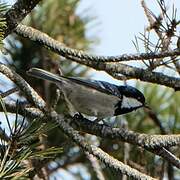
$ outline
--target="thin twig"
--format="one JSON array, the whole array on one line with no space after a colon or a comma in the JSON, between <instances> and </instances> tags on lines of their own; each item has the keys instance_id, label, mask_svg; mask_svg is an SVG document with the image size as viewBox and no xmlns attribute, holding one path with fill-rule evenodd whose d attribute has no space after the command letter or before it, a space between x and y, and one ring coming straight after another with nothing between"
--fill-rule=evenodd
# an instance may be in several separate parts
<instances>
[{"instance_id":1,"label":"thin twig","mask_svg":"<svg viewBox=\"0 0 180 180\"><path fill-rule=\"evenodd\" d=\"M167 160L168 162L180 169L180 159L178 158L168 150L165 148L163 147L158 149L154 150L156 149L152 150L155 151L153 152Z\"/></svg>"},{"instance_id":2,"label":"thin twig","mask_svg":"<svg viewBox=\"0 0 180 180\"><path fill-rule=\"evenodd\" d=\"M5 92L0 93L0 95L3 99L4 98L18 91L19 89L20 88L17 87L13 88Z\"/></svg>"}]
</instances>

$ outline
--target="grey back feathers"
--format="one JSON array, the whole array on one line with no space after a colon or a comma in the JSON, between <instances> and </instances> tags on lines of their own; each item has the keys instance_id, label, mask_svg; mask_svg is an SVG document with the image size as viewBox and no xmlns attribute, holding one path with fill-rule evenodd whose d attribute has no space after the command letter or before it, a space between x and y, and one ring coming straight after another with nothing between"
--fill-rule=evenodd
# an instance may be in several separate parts
<instances>
[{"instance_id":1,"label":"grey back feathers","mask_svg":"<svg viewBox=\"0 0 180 180\"><path fill-rule=\"evenodd\" d=\"M26 72L30 75L41 79L45 79L57 84L59 88L63 91L68 103L73 111L82 113L91 116L95 116L99 118L112 117L110 116L118 115L130 112L134 110L143 106L145 102L145 98L141 92L135 88L130 86L119 86L106 82L102 81L90 80L80 78L59 76L38 68L33 68Z\"/></svg>"}]
</instances>

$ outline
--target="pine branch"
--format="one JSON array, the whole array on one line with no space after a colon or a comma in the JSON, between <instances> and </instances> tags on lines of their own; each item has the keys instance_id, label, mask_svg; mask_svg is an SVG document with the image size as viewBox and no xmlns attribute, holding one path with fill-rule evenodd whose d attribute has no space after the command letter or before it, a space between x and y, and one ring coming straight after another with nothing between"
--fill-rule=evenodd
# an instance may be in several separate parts
<instances>
[{"instance_id":1,"label":"pine branch","mask_svg":"<svg viewBox=\"0 0 180 180\"><path fill-rule=\"evenodd\" d=\"M46 118L53 122L58 124L60 129L77 144L86 152L90 153L103 162L109 167L118 171L126 175L135 179L155 179L134 169L124 164L103 151L99 148L93 145L88 144L85 140L79 133L66 123L64 119L59 116L55 111L51 111L50 113L46 114ZM19 88L26 96L35 106L39 108L43 111L47 113L46 105L45 103L30 86L27 82L16 73L6 66L2 64L0 64L0 72L7 76L10 79L16 84L17 84Z\"/></svg>"},{"instance_id":2,"label":"pine branch","mask_svg":"<svg viewBox=\"0 0 180 180\"><path fill-rule=\"evenodd\" d=\"M103 70L109 72L107 73L111 72L111 74L116 73L116 77L118 73L128 77L128 79L138 79L145 82L155 83L157 84L166 86L172 88L176 91L179 91L180 89L180 78L177 78L172 76L168 76L162 73L158 72L153 72L147 69L139 68L132 66L120 63L91 63L87 62L89 63L84 64L90 67L92 67L97 70ZM79 62L79 58L75 61Z\"/></svg>"},{"instance_id":3,"label":"pine branch","mask_svg":"<svg viewBox=\"0 0 180 180\"><path fill-rule=\"evenodd\" d=\"M5 37L9 34L17 27L18 23L22 21L31 11L41 0L17 0L17 1L7 12L4 17L6 18L7 26L7 28L5 33Z\"/></svg>"},{"instance_id":4,"label":"pine branch","mask_svg":"<svg viewBox=\"0 0 180 180\"><path fill-rule=\"evenodd\" d=\"M85 118L78 118L76 121L74 118L68 117L64 117L63 115L59 115L62 120L63 117L67 121L75 128L80 131L81 131L98 136L102 138L108 139L117 140L124 142L128 142L128 143L140 146L144 148L151 149L155 149L163 147L167 148L168 147L176 146L180 144L180 135L178 134L158 135L151 135L139 133L121 128L112 128L106 125L102 124L95 123ZM22 116L23 110L26 112L27 117L32 118L30 119L38 118L42 118L47 119L44 113L38 109L37 108L21 107L20 106L19 112ZM6 105L8 111L14 113L15 111L16 104L12 102L4 104Z\"/></svg>"},{"instance_id":5,"label":"pine branch","mask_svg":"<svg viewBox=\"0 0 180 180\"><path fill-rule=\"evenodd\" d=\"M23 78L14 71L13 70L9 68L5 65L1 63L0 64L0 72L4 74L6 76L17 85L22 92L23 93L25 93L25 95L30 102L36 105L40 109L44 109L46 105L45 104L44 100L42 100L42 99L31 87Z\"/></svg>"},{"instance_id":6,"label":"pine branch","mask_svg":"<svg viewBox=\"0 0 180 180\"><path fill-rule=\"evenodd\" d=\"M16 114L14 124L9 126L10 132L11 133L7 136L8 138L9 139L5 139L1 137L0 152L0 178L3 179L9 179L9 178L14 176L18 179L27 177L27 176L33 169L33 167L28 165L28 162L32 160L39 160L43 159L44 161L51 158L51 159L55 157L59 154L62 153L62 148L56 148L54 147L48 148L44 150L38 148L41 143L36 143L39 138L40 134L46 133L47 132L57 126L53 125L55 124L45 123L44 123L35 119L29 123L25 122L25 115L23 115L23 120L20 118L19 120L18 109L19 111L18 103L16 103ZM1 106L5 106L6 105L2 102L1 101ZM6 120L9 125L9 121L7 117ZM6 109L2 110L7 113ZM7 141L4 144L3 141Z\"/></svg>"},{"instance_id":7,"label":"pine branch","mask_svg":"<svg viewBox=\"0 0 180 180\"><path fill-rule=\"evenodd\" d=\"M108 126L101 124L95 123L87 119L83 118L82 118L75 120L74 118L64 117L60 115L59 116L60 118L65 120L71 124L76 130L81 131L98 136L105 139L118 140L118 141L127 142L134 145L137 145L155 154L160 156L170 162L175 166L179 168L180 164L178 158L171 153L166 149L167 152L164 152L163 148L168 148L174 146L176 146L180 144L180 135L154 135L142 134L127 130L123 128L112 128ZM32 119L37 118L43 118L45 122L49 120L45 117L44 113L36 108L26 108L22 107L22 110L19 110L20 114L25 111L27 116L28 117ZM7 102L6 106L8 111L9 111L13 113L16 106L12 103L8 104Z\"/></svg>"},{"instance_id":8,"label":"pine branch","mask_svg":"<svg viewBox=\"0 0 180 180\"><path fill-rule=\"evenodd\" d=\"M126 54L118 56L101 56L91 55L82 51L70 48L61 43L50 37L46 34L31 27L26 26L21 24L19 24L15 30L16 33L24 37L28 37L30 39L34 41L36 41L46 46L60 55L67 58L71 57L71 59L75 59L77 58L81 59L82 62L81 62L83 65L84 61L101 62L105 63L106 62L118 62L134 60L146 60L158 58L163 58L167 57L178 56L180 55L180 51L178 50L169 51L163 52L146 53L134 54Z\"/></svg>"},{"instance_id":9,"label":"pine branch","mask_svg":"<svg viewBox=\"0 0 180 180\"><path fill-rule=\"evenodd\" d=\"M139 79L146 82L156 83L158 84L167 86L175 89L176 90L180 90L180 79L178 78L173 77L162 74L164 73L155 72L151 72L151 71L119 63L101 63L101 59L98 55L95 62L93 58L88 59L89 55L87 54L82 55L82 52L76 50L74 54L73 55L74 50L70 51L72 50L70 48L66 48L64 45L48 36L48 35L37 30L33 28L22 25L18 25L16 29L16 33L23 36L23 37L27 37L32 40L39 43L43 44L46 48L50 49L55 52L73 61L92 67L97 70L103 70L109 72L107 73L111 72L111 74L115 74L120 73L129 78L132 78ZM174 50L172 56L176 55L180 55L180 51L178 50ZM121 58L124 58L124 55L122 55ZM166 53L162 55L168 55ZM130 54L130 60L132 56ZM135 58L134 54L132 58ZM141 58L146 56L143 55ZM150 54L151 58L153 57ZM146 55L149 56L149 54Z\"/></svg>"},{"instance_id":10,"label":"pine branch","mask_svg":"<svg viewBox=\"0 0 180 180\"><path fill-rule=\"evenodd\" d=\"M72 128L59 116L55 113L53 112L47 117L53 121L53 122L57 122L62 131L67 135L83 149L84 151L89 153L93 155L103 162L107 166L110 168L114 169L122 173L122 174L126 174L126 175L135 179L155 179L138 171L119 161L108 154L99 148L93 145L89 145L82 136L79 135L78 131L77 131Z\"/></svg>"},{"instance_id":11,"label":"pine branch","mask_svg":"<svg viewBox=\"0 0 180 180\"><path fill-rule=\"evenodd\" d=\"M3 42L5 31L7 27L6 25L6 21L5 18L2 17L2 13L3 14L6 12L7 8L7 7L4 3L0 3L0 48L2 48Z\"/></svg>"}]
</instances>

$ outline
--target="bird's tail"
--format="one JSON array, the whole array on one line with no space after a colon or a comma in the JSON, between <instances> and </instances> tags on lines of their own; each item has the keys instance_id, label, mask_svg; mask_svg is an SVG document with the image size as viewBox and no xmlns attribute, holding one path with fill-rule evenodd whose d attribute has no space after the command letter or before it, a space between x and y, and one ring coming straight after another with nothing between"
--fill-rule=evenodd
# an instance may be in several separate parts
<instances>
[{"instance_id":1,"label":"bird's tail","mask_svg":"<svg viewBox=\"0 0 180 180\"><path fill-rule=\"evenodd\" d=\"M61 82L62 82L63 78L64 77L59 76L49 72L42 69L36 68L32 68L28 70L27 73L28 75L38 78L46 80L48 80L54 83Z\"/></svg>"}]
</instances>

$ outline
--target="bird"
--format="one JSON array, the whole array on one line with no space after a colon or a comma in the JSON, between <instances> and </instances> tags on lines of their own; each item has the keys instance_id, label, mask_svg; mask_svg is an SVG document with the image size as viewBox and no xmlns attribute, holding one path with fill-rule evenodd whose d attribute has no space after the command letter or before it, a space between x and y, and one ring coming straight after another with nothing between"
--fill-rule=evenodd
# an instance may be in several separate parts
<instances>
[{"instance_id":1,"label":"bird","mask_svg":"<svg viewBox=\"0 0 180 180\"><path fill-rule=\"evenodd\" d=\"M108 82L96 80L79 78L80 77L68 77L57 75L39 68L32 68L27 71L27 74L36 78L47 80L57 85L64 95L66 101L70 110L71 114L79 113L88 116L96 117L98 119L102 119L129 113L133 111L146 106L145 99L144 95L137 89L131 86L127 85L116 85Z\"/></svg>"}]
</instances>

